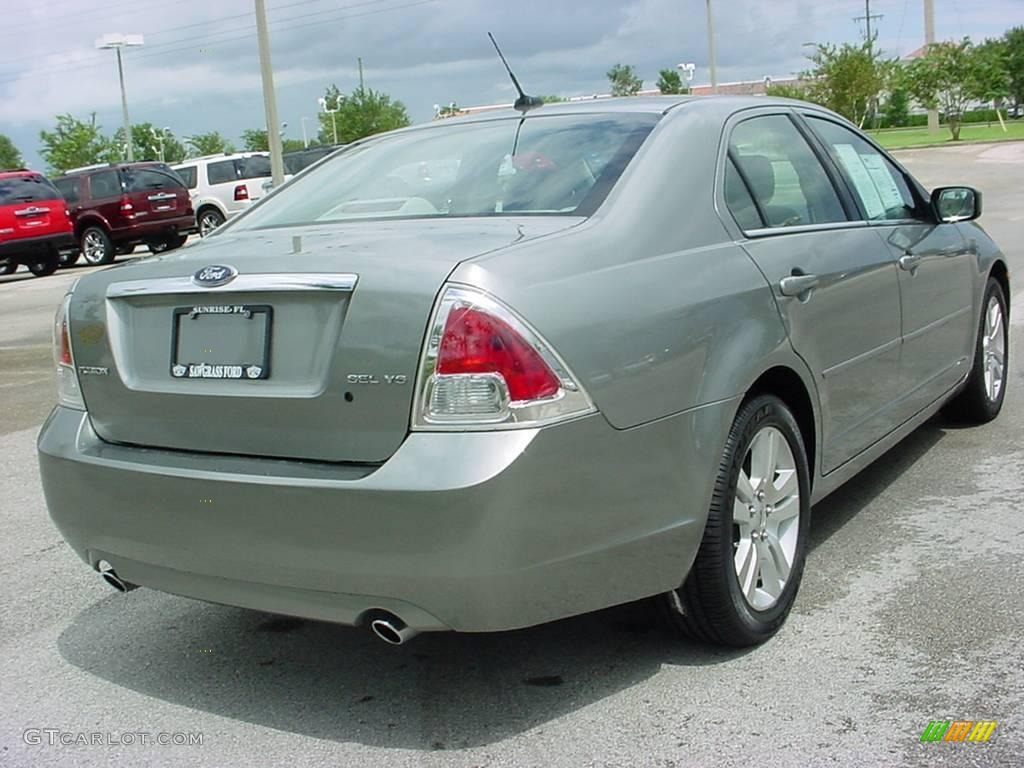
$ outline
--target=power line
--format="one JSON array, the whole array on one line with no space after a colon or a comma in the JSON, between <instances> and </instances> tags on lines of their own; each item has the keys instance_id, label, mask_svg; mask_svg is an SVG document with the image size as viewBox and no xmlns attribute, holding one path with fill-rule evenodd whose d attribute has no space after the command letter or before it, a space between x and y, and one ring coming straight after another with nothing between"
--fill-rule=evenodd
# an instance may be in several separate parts
<instances>
[{"instance_id":1,"label":"power line","mask_svg":"<svg viewBox=\"0 0 1024 768\"><path fill-rule=\"evenodd\" d=\"M873 19L879 19L883 18L883 14L872 14L870 7L871 0L865 0L865 12L863 16L854 17L854 22L865 21L865 39L869 52L873 45L873 38L871 30L871 23Z\"/></svg>"},{"instance_id":2,"label":"power line","mask_svg":"<svg viewBox=\"0 0 1024 768\"><path fill-rule=\"evenodd\" d=\"M389 12L434 3L440 0L424 0L358 13L347 14L305 23L278 26L282 23L329 13L335 13L357 7L378 4L388 0L366 0L368 1L338 8L287 17L270 24L276 31L281 32L337 21ZM217 32L210 36L193 38L188 44L174 47L183 40L170 41L149 47L147 52L133 55L131 60L136 60L188 50L194 50L206 43L226 43L249 39L255 36L255 25ZM32 68L0 77L0 84L15 81L28 74L57 74L62 72L75 71L106 65L105 61L98 60L91 62L72 64L64 64L40 68ZM245 33L220 39L215 37L243 30L250 30Z\"/></svg>"}]
</instances>

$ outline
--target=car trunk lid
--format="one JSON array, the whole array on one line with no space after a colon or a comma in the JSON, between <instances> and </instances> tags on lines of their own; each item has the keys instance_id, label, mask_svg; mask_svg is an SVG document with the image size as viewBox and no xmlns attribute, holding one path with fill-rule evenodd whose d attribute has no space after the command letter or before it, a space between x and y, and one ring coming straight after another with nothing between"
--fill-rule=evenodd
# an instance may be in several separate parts
<instances>
[{"instance_id":1,"label":"car trunk lid","mask_svg":"<svg viewBox=\"0 0 1024 768\"><path fill-rule=\"evenodd\" d=\"M84 277L72 299L70 327L83 395L97 434L109 441L164 448L327 461L380 462L388 458L406 437L421 346L436 294L459 261L574 224L575 218L379 222L238 232L225 231L199 246Z\"/></svg>"}]
</instances>

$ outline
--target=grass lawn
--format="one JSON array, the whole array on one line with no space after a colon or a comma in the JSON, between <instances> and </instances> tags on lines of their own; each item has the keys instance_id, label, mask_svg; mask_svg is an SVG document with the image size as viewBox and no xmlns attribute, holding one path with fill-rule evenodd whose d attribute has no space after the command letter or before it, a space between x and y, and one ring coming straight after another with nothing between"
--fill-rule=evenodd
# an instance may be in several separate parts
<instances>
[{"instance_id":1,"label":"grass lawn","mask_svg":"<svg viewBox=\"0 0 1024 768\"><path fill-rule=\"evenodd\" d=\"M926 128L913 128L887 129L876 131L869 131L870 135L883 146L889 149L925 145L944 145L950 143L950 135L948 127L942 124L938 134L931 135ZM963 126L960 136L962 141L995 141L1015 139L1024 140L1024 119L1007 120L1007 130L1005 133L996 121L990 128L986 123L968 124Z\"/></svg>"}]
</instances>

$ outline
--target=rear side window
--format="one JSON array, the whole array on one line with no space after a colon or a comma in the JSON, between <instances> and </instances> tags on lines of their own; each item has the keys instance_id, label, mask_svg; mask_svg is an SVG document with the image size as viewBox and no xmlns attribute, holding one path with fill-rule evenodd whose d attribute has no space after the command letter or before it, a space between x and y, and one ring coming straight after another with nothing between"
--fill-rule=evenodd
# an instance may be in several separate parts
<instances>
[{"instance_id":1,"label":"rear side window","mask_svg":"<svg viewBox=\"0 0 1024 768\"><path fill-rule=\"evenodd\" d=\"M240 158L235 161L237 166L239 179L251 179L267 177L271 177L271 166L269 157L265 156L252 156L250 157Z\"/></svg>"},{"instance_id":2,"label":"rear side window","mask_svg":"<svg viewBox=\"0 0 1024 768\"><path fill-rule=\"evenodd\" d=\"M93 199L97 199L118 196L122 193L120 179L117 171L113 170L103 171L92 174L89 179L90 194Z\"/></svg>"},{"instance_id":3,"label":"rear side window","mask_svg":"<svg viewBox=\"0 0 1024 768\"><path fill-rule=\"evenodd\" d=\"M195 189L197 185L197 166L188 166L174 169L177 174L183 181L185 185L188 189Z\"/></svg>"},{"instance_id":4,"label":"rear side window","mask_svg":"<svg viewBox=\"0 0 1024 768\"><path fill-rule=\"evenodd\" d=\"M868 142L851 130L829 120L807 116L807 122L822 140L835 163L840 169L859 200L868 219L874 221L886 221L911 219L916 217L918 207L914 196L902 173L881 153Z\"/></svg>"},{"instance_id":5,"label":"rear side window","mask_svg":"<svg viewBox=\"0 0 1024 768\"><path fill-rule=\"evenodd\" d=\"M207 164L207 175L209 184L217 184L231 182L237 180L236 168L233 160L224 160Z\"/></svg>"},{"instance_id":6,"label":"rear side window","mask_svg":"<svg viewBox=\"0 0 1024 768\"><path fill-rule=\"evenodd\" d=\"M768 227L802 226L846 221L847 217L831 180L809 145L791 120L785 114L750 118L735 127L730 140L730 154L755 201Z\"/></svg>"},{"instance_id":7,"label":"rear side window","mask_svg":"<svg viewBox=\"0 0 1024 768\"><path fill-rule=\"evenodd\" d=\"M60 193L66 201L71 203L78 202L80 198L79 188L80 188L80 177L74 177L56 180L54 183Z\"/></svg>"},{"instance_id":8,"label":"rear side window","mask_svg":"<svg viewBox=\"0 0 1024 768\"><path fill-rule=\"evenodd\" d=\"M45 177L38 175L30 175L0 179L0 205L6 205L27 202L58 199L60 195Z\"/></svg>"},{"instance_id":9,"label":"rear side window","mask_svg":"<svg viewBox=\"0 0 1024 768\"><path fill-rule=\"evenodd\" d=\"M183 186L181 180L172 173L150 168L142 169L129 169L125 172L127 191L136 192L165 189L179 189Z\"/></svg>"}]
</instances>

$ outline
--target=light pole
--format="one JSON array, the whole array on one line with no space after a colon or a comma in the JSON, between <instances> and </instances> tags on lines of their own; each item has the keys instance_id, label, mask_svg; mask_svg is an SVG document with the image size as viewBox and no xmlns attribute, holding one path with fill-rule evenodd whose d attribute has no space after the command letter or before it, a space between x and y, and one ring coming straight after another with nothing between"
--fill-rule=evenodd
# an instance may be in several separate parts
<instances>
[{"instance_id":1,"label":"light pole","mask_svg":"<svg viewBox=\"0 0 1024 768\"><path fill-rule=\"evenodd\" d=\"M164 143L166 135L170 133L170 127L165 127L158 131L155 129L151 129L152 136L159 143L159 158L161 162L165 161Z\"/></svg>"},{"instance_id":2,"label":"light pole","mask_svg":"<svg viewBox=\"0 0 1024 768\"><path fill-rule=\"evenodd\" d=\"M336 146L338 142L337 135L335 114L340 109L341 95L339 94L336 98L335 107L333 110L328 108L326 98L322 97L318 98L318 103L322 111L331 114L333 138L333 142Z\"/></svg>"},{"instance_id":3,"label":"light pole","mask_svg":"<svg viewBox=\"0 0 1024 768\"><path fill-rule=\"evenodd\" d=\"M706 0L706 14L709 62L711 89L711 93L717 93L717 82L716 59L714 36L714 28L711 4L711 0Z\"/></svg>"},{"instance_id":4,"label":"light pole","mask_svg":"<svg viewBox=\"0 0 1024 768\"><path fill-rule=\"evenodd\" d=\"M304 116L300 120L301 124L302 136L304 148L308 148L309 144L307 136L306 122L308 118Z\"/></svg>"},{"instance_id":5,"label":"light pole","mask_svg":"<svg viewBox=\"0 0 1024 768\"><path fill-rule=\"evenodd\" d=\"M271 163L271 177L274 188L281 185L284 180L281 134L274 129L279 124L274 86L265 0L255 0L255 10L262 84L263 88Z\"/></svg>"},{"instance_id":6,"label":"light pole","mask_svg":"<svg viewBox=\"0 0 1024 768\"><path fill-rule=\"evenodd\" d=\"M123 124L126 142L126 157L129 162L134 160L130 121L127 102L122 54L122 48L141 46L145 43L142 35L126 35L119 33L111 33L103 36L95 41L95 48L100 49L115 49L120 83L123 117Z\"/></svg>"},{"instance_id":7,"label":"light pole","mask_svg":"<svg viewBox=\"0 0 1024 768\"><path fill-rule=\"evenodd\" d=\"M676 68L683 72L686 82L687 93L691 88L690 84L693 80L696 67L695 63L689 62L678 63Z\"/></svg>"}]
</instances>

